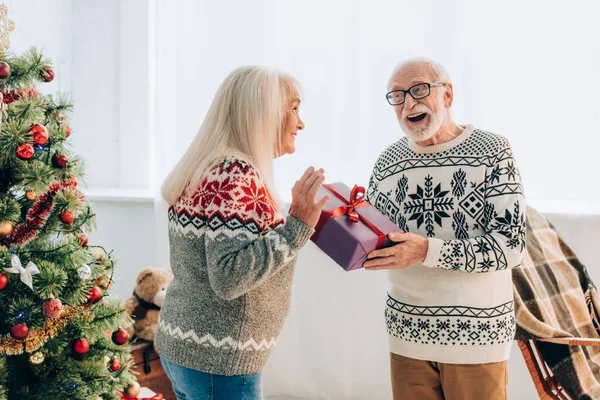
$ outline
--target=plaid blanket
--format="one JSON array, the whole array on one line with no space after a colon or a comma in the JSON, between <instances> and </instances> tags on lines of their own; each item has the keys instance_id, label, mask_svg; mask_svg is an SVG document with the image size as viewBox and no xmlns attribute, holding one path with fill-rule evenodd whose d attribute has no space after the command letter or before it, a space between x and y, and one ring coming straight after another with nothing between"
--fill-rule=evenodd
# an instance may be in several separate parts
<instances>
[{"instance_id":1,"label":"plaid blanket","mask_svg":"<svg viewBox=\"0 0 600 400\"><path fill-rule=\"evenodd\" d=\"M598 313L600 309L600 298L586 270L569 247L562 240L553 226L547 219L530 207L527 209L527 252L522 266L513 270L513 279L517 328L516 340L524 340L536 338L569 337L599 338ZM573 399L600 399L600 347L584 347L538 342L540 352L561 385Z\"/></svg>"}]
</instances>

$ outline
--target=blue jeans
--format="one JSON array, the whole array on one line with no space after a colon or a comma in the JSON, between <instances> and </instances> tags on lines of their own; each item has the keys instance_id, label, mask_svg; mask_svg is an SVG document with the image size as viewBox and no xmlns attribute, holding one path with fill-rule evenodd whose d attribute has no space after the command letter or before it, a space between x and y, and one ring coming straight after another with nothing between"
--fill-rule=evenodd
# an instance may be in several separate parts
<instances>
[{"instance_id":1,"label":"blue jeans","mask_svg":"<svg viewBox=\"0 0 600 400\"><path fill-rule=\"evenodd\" d=\"M161 361L165 372L167 376L171 381L173 390L177 396L177 400L262 400L262 385L261 383L262 373L247 375L241 375L227 376L210 374L181 366L167 360L161 356Z\"/></svg>"}]
</instances>

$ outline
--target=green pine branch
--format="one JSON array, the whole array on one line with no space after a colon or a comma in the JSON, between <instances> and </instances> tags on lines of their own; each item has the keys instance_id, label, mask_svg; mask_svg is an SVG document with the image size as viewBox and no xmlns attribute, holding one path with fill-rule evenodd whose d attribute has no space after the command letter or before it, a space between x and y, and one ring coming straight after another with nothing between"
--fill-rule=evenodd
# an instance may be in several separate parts
<instances>
[{"instance_id":1,"label":"green pine branch","mask_svg":"<svg viewBox=\"0 0 600 400\"><path fill-rule=\"evenodd\" d=\"M45 163L39 160L32 160L32 161L25 163L24 162L14 176L20 181L18 185L23 191L31 190L35 192L38 196L43 194L48 188L51 183L57 179L52 167Z\"/></svg>"},{"instance_id":2,"label":"green pine branch","mask_svg":"<svg viewBox=\"0 0 600 400\"><path fill-rule=\"evenodd\" d=\"M0 132L0 168L3 168L13 166L18 162L17 154L17 150L20 145L24 143L32 144L33 142L31 136L27 134L27 132L30 126L27 122L17 119L9 119L2 124L2 129Z\"/></svg>"},{"instance_id":3,"label":"green pine branch","mask_svg":"<svg viewBox=\"0 0 600 400\"><path fill-rule=\"evenodd\" d=\"M14 199L10 197L2 197L0 200L0 221L11 221L15 223L19 221L21 217L21 207L19 203Z\"/></svg>"},{"instance_id":4,"label":"green pine branch","mask_svg":"<svg viewBox=\"0 0 600 400\"><path fill-rule=\"evenodd\" d=\"M52 66L51 61L43 56L37 48L33 47L20 57L14 55L9 53L5 53L4 56L0 57L0 61L7 62L11 68L11 75L0 84L1 87L11 89L32 86L40 82L43 68Z\"/></svg>"},{"instance_id":5,"label":"green pine branch","mask_svg":"<svg viewBox=\"0 0 600 400\"><path fill-rule=\"evenodd\" d=\"M73 104L71 95L66 93L57 93L54 95L45 95L46 109L46 115L49 120L58 120L66 113L71 113L73 110Z\"/></svg>"},{"instance_id":6,"label":"green pine branch","mask_svg":"<svg viewBox=\"0 0 600 400\"><path fill-rule=\"evenodd\" d=\"M34 124L45 124L46 120L46 106L44 97L33 94L24 94L17 100L8 106L8 112L9 118L17 118L21 120L21 122L27 123L29 127Z\"/></svg>"},{"instance_id":7,"label":"green pine branch","mask_svg":"<svg viewBox=\"0 0 600 400\"><path fill-rule=\"evenodd\" d=\"M35 276L35 285L40 298L45 299L60 297L68 281L67 272L53 263L46 261L40 261L36 263L41 273Z\"/></svg>"}]
</instances>

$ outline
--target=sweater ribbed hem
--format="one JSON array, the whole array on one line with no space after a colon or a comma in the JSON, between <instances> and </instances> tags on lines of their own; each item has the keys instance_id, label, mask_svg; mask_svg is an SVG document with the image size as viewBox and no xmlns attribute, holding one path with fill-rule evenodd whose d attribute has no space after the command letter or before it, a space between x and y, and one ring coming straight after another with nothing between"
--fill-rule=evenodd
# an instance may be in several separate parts
<instances>
[{"instance_id":1,"label":"sweater ribbed hem","mask_svg":"<svg viewBox=\"0 0 600 400\"><path fill-rule=\"evenodd\" d=\"M299 249L303 247L314 233L314 229L310 227L300 220L291 214L290 214L287 219L286 225L291 228L287 230L286 237L289 241L290 245L295 249Z\"/></svg>"},{"instance_id":2,"label":"sweater ribbed hem","mask_svg":"<svg viewBox=\"0 0 600 400\"><path fill-rule=\"evenodd\" d=\"M181 340L175 340L172 338L165 338L165 340L160 340L161 333L159 331L156 342L158 353L169 361L176 364L192 369L212 374L228 376L254 374L261 372L264 368L273 349L257 351L253 350L225 350L221 348L205 347Z\"/></svg>"},{"instance_id":3,"label":"sweater ribbed hem","mask_svg":"<svg viewBox=\"0 0 600 400\"><path fill-rule=\"evenodd\" d=\"M439 258L444 241L438 238L428 238L428 249L426 257L422 264L427 267L433 268L439 262Z\"/></svg>"},{"instance_id":4,"label":"sweater ribbed hem","mask_svg":"<svg viewBox=\"0 0 600 400\"><path fill-rule=\"evenodd\" d=\"M390 351L395 354L414 359L430 361L451 364L481 364L499 362L508 360L512 345L512 341L505 343L481 346L472 345L466 346L444 346L416 343L411 343L393 336L389 335L389 341Z\"/></svg>"}]
</instances>

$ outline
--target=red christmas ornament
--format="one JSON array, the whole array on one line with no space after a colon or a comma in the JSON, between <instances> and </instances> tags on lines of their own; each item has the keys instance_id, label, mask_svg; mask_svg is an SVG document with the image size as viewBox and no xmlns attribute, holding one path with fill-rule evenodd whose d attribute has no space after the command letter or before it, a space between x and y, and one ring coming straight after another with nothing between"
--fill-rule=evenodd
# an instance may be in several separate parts
<instances>
[{"instance_id":1,"label":"red christmas ornament","mask_svg":"<svg viewBox=\"0 0 600 400\"><path fill-rule=\"evenodd\" d=\"M11 73L10 65L5 62L0 62L0 79L5 79L9 77Z\"/></svg>"},{"instance_id":2,"label":"red christmas ornament","mask_svg":"<svg viewBox=\"0 0 600 400\"><path fill-rule=\"evenodd\" d=\"M28 337L29 331L28 327L24 324L16 324L11 328L11 332L10 332L12 337L17 340L22 340Z\"/></svg>"},{"instance_id":3,"label":"red christmas ornament","mask_svg":"<svg viewBox=\"0 0 600 400\"><path fill-rule=\"evenodd\" d=\"M61 212L59 216L59 219L65 224L71 224L74 220L74 215L73 211L69 210L64 210L66 211Z\"/></svg>"},{"instance_id":4,"label":"red christmas ornament","mask_svg":"<svg viewBox=\"0 0 600 400\"><path fill-rule=\"evenodd\" d=\"M125 329L121 328L119 330L115 331L112 335L112 340L115 344L120 345L124 345L129 339L129 335Z\"/></svg>"},{"instance_id":5,"label":"red christmas ornament","mask_svg":"<svg viewBox=\"0 0 600 400\"><path fill-rule=\"evenodd\" d=\"M54 77L54 71L48 66L46 66L42 68L42 70L40 76L42 80L42 81L47 83L53 81Z\"/></svg>"},{"instance_id":6,"label":"red christmas ornament","mask_svg":"<svg viewBox=\"0 0 600 400\"><path fill-rule=\"evenodd\" d=\"M95 286L89 289L89 291L88 302L92 304L96 303L102 299L103 295L102 290L97 286Z\"/></svg>"},{"instance_id":7,"label":"red christmas ornament","mask_svg":"<svg viewBox=\"0 0 600 400\"><path fill-rule=\"evenodd\" d=\"M110 368L113 372L118 372L121 368L121 364L119 360L116 358L111 359Z\"/></svg>"},{"instance_id":8,"label":"red christmas ornament","mask_svg":"<svg viewBox=\"0 0 600 400\"><path fill-rule=\"evenodd\" d=\"M87 339L83 338L79 339L76 339L73 343L73 349L77 354L82 355L86 354L89 350L89 343Z\"/></svg>"},{"instance_id":9,"label":"red christmas ornament","mask_svg":"<svg viewBox=\"0 0 600 400\"><path fill-rule=\"evenodd\" d=\"M88 245L88 240L89 240L87 235L85 234L83 234L79 236L79 241L82 246L85 247Z\"/></svg>"},{"instance_id":10,"label":"red christmas ornament","mask_svg":"<svg viewBox=\"0 0 600 400\"><path fill-rule=\"evenodd\" d=\"M67 138L69 137L71 133L71 129L69 125L68 124L65 128L65 133Z\"/></svg>"},{"instance_id":11,"label":"red christmas ornament","mask_svg":"<svg viewBox=\"0 0 600 400\"><path fill-rule=\"evenodd\" d=\"M24 143L19 146L17 150L17 157L23 160L28 160L32 158L34 154L34 149L32 145L28 143Z\"/></svg>"},{"instance_id":12,"label":"red christmas ornament","mask_svg":"<svg viewBox=\"0 0 600 400\"><path fill-rule=\"evenodd\" d=\"M62 314L63 307L62 303L60 299L53 298L43 303L42 307L45 317L53 319L58 317Z\"/></svg>"},{"instance_id":13,"label":"red christmas ornament","mask_svg":"<svg viewBox=\"0 0 600 400\"><path fill-rule=\"evenodd\" d=\"M53 163L55 167L60 168L66 168L68 161L67 157L64 155L58 155L53 158Z\"/></svg>"},{"instance_id":14,"label":"red christmas ornament","mask_svg":"<svg viewBox=\"0 0 600 400\"><path fill-rule=\"evenodd\" d=\"M34 143L38 145L43 145L47 143L48 139L48 131L46 127L42 125L38 124L34 124L29 130L28 132L32 134Z\"/></svg>"},{"instance_id":15,"label":"red christmas ornament","mask_svg":"<svg viewBox=\"0 0 600 400\"><path fill-rule=\"evenodd\" d=\"M8 279L7 275L3 274L0 274L0 291L5 289L7 287L8 283Z\"/></svg>"}]
</instances>

